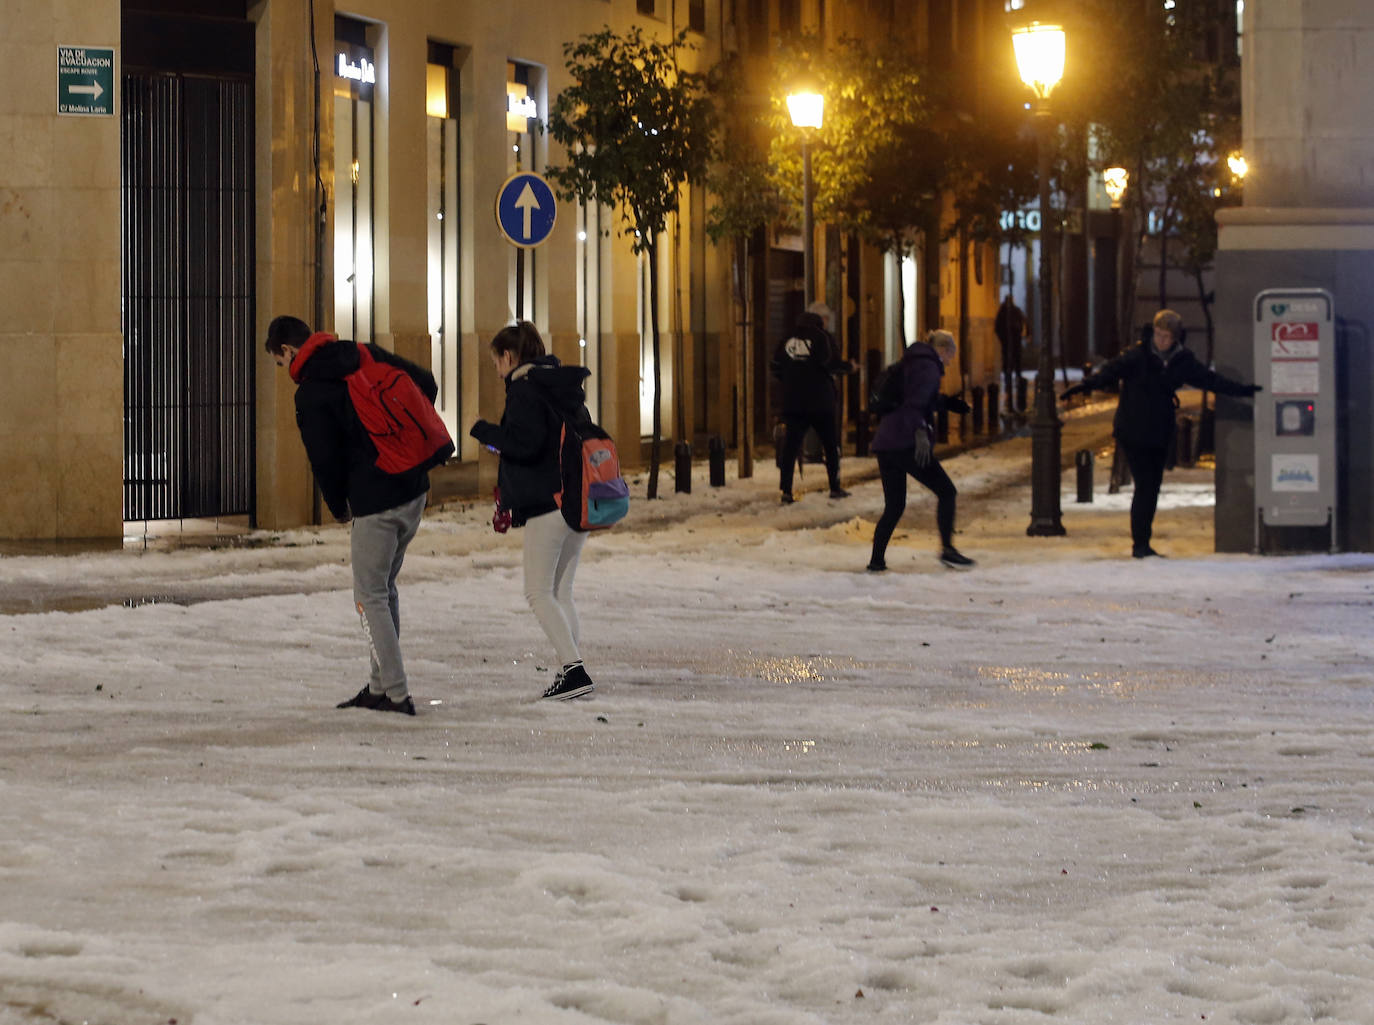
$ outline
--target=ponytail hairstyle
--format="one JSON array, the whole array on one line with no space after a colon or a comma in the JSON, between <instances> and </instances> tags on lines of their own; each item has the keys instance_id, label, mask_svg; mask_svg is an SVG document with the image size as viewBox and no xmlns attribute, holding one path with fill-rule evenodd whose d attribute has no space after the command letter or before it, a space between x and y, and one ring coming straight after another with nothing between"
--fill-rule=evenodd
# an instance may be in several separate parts
<instances>
[{"instance_id":1,"label":"ponytail hairstyle","mask_svg":"<svg viewBox=\"0 0 1374 1025\"><path fill-rule=\"evenodd\" d=\"M546 349L536 327L530 322L521 320L498 331L491 341L490 350L496 356L514 354L518 365L535 361L546 354Z\"/></svg>"}]
</instances>

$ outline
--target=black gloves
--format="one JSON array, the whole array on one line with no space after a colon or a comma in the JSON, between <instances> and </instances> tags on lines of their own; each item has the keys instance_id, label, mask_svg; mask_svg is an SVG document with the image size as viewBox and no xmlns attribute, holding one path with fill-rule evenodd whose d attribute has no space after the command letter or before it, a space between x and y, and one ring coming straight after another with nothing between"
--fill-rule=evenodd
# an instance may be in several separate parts
<instances>
[{"instance_id":1,"label":"black gloves","mask_svg":"<svg viewBox=\"0 0 1374 1025\"><path fill-rule=\"evenodd\" d=\"M1092 389L1085 384L1078 384L1065 389L1061 396L1061 400L1067 400L1072 397L1080 394L1085 395L1089 393Z\"/></svg>"},{"instance_id":2,"label":"black gloves","mask_svg":"<svg viewBox=\"0 0 1374 1025\"><path fill-rule=\"evenodd\" d=\"M918 427L915 432L914 439L914 460L917 467L924 468L930 464L932 457L932 446L930 436L924 427Z\"/></svg>"},{"instance_id":3,"label":"black gloves","mask_svg":"<svg viewBox=\"0 0 1374 1025\"><path fill-rule=\"evenodd\" d=\"M970 404L961 397L957 396L946 396L944 399L945 408L950 412L957 414L969 414L972 410Z\"/></svg>"},{"instance_id":4,"label":"black gloves","mask_svg":"<svg viewBox=\"0 0 1374 1025\"><path fill-rule=\"evenodd\" d=\"M1246 386L1246 394L1253 396L1263 391L1263 386L1256 384L1251 384Z\"/></svg>"}]
</instances>

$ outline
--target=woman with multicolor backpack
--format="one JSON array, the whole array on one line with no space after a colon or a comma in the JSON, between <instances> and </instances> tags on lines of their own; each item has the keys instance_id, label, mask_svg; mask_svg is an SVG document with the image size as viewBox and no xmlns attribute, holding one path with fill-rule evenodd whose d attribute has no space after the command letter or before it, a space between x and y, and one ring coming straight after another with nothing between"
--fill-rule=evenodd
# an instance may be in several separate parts
<instances>
[{"instance_id":1,"label":"woman with multicolor backpack","mask_svg":"<svg viewBox=\"0 0 1374 1025\"><path fill-rule=\"evenodd\" d=\"M535 325L522 320L499 331L490 342L490 359L507 387L505 407L499 425L478 419L469 434L500 455L498 478L498 514L509 512L509 526L524 527L523 550L525 597L553 647L562 667L541 697L562 701L590 694L595 686L584 668L578 644L579 622L573 599L574 576L587 535L569 525L557 501L563 487L559 463L563 420L590 420L585 404L584 383L590 372L584 367L564 366L547 351Z\"/></svg>"}]
</instances>

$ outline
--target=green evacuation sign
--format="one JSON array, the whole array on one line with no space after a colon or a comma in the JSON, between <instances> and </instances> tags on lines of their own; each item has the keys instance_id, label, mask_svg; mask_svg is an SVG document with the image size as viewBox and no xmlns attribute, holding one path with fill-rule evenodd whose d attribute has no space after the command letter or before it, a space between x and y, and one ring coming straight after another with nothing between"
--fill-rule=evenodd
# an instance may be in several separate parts
<instances>
[{"instance_id":1,"label":"green evacuation sign","mask_svg":"<svg viewBox=\"0 0 1374 1025\"><path fill-rule=\"evenodd\" d=\"M114 92L115 48L72 46L58 46L58 113L73 115L110 116L114 115Z\"/></svg>"}]
</instances>

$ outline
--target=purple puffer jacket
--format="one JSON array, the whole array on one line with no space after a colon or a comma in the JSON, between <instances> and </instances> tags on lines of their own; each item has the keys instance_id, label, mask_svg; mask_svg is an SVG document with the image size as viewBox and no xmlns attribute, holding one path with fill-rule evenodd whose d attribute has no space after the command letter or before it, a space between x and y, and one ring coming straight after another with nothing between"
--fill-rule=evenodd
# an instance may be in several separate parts
<instances>
[{"instance_id":1,"label":"purple puffer jacket","mask_svg":"<svg viewBox=\"0 0 1374 1025\"><path fill-rule=\"evenodd\" d=\"M902 387L902 403L899 408L883 417L870 446L872 451L895 451L914 448L916 431L923 428L934 442L935 413L944 366L936 352L929 344L917 341L908 346L901 359Z\"/></svg>"}]
</instances>

